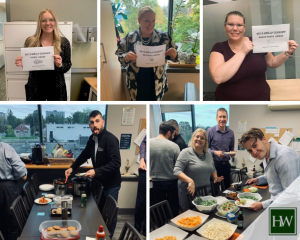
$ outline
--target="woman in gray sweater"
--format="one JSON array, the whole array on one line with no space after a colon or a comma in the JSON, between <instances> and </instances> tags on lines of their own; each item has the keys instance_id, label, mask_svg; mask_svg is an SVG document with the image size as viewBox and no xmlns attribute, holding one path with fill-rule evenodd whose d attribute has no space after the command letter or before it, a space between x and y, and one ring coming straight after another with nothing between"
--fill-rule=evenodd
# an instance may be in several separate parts
<instances>
[{"instance_id":1,"label":"woman in gray sweater","mask_svg":"<svg viewBox=\"0 0 300 240\"><path fill-rule=\"evenodd\" d=\"M189 209L189 204L187 196L188 193L193 196L195 192L198 188L206 187L210 190L210 176L214 181L214 183L222 181L224 179L222 176L218 178L214 164L212 155L208 150L208 141L206 132L204 129L198 128L193 134L188 144L189 148L183 149L177 159L174 170L174 175L178 177L178 185L179 203L182 209L185 210Z\"/></svg>"}]
</instances>

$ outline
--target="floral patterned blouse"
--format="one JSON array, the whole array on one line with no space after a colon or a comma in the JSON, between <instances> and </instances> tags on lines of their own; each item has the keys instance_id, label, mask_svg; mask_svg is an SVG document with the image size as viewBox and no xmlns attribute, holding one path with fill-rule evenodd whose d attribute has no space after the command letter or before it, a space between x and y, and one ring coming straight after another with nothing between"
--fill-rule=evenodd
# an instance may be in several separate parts
<instances>
[{"instance_id":1,"label":"floral patterned blouse","mask_svg":"<svg viewBox=\"0 0 300 240\"><path fill-rule=\"evenodd\" d=\"M125 58L126 54L130 51L136 53L136 45L142 45L141 38L139 31L135 31L128 34L118 42L118 48L115 54L118 56L118 60L124 67L128 66L126 72L127 73L126 84L130 94L131 100L135 101L137 94L137 75L139 72L139 67L136 66L136 61L126 61ZM168 91L167 75L166 71L166 65L163 65L154 67L153 68L155 79L155 91L157 100L162 100L164 93ZM170 48L178 49L178 48L173 42L171 38L168 33L160 31L161 30L154 29L153 33L151 37L150 46L157 46L161 45L166 44L166 52ZM177 55L176 58L177 61Z\"/></svg>"}]
</instances>

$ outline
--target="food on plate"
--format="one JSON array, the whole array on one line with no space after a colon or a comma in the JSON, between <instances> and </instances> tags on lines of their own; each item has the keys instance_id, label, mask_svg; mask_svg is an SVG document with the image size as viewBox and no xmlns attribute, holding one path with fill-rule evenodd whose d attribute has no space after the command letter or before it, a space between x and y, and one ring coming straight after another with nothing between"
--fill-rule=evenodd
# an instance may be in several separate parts
<instances>
[{"instance_id":1,"label":"food on plate","mask_svg":"<svg viewBox=\"0 0 300 240\"><path fill-rule=\"evenodd\" d=\"M240 196L240 199L250 199L255 201L259 201L258 200L256 197L252 196Z\"/></svg>"},{"instance_id":2,"label":"food on plate","mask_svg":"<svg viewBox=\"0 0 300 240\"><path fill-rule=\"evenodd\" d=\"M244 188L244 192L246 192L257 193L258 191L259 190L255 187L245 186Z\"/></svg>"},{"instance_id":3,"label":"food on plate","mask_svg":"<svg viewBox=\"0 0 300 240\"><path fill-rule=\"evenodd\" d=\"M237 201L237 205L245 205L246 203L246 199L238 199Z\"/></svg>"},{"instance_id":4,"label":"food on plate","mask_svg":"<svg viewBox=\"0 0 300 240\"><path fill-rule=\"evenodd\" d=\"M217 201L215 200L202 200L202 199L201 197L197 197L194 199L194 203L197 205L207 206L211 206L217 203Z\"/></svg>"},{"instance_id":5,"label":"food on plate","mask_svg":"<svg viewBox=\"0 0 300 240\"><path fill-rule=\"evenodd\" d=\"M238 206L234 204L236 203L232 202L228 202L230 201L226 202L218 207L218 212L220 215L225 217L227 213L233 212L234 213L237 209L238 211Z\"/></svg>"},{"instance_id":6,"label":"food on plate","mask_svg":"<svg viewBox=\"0 0 300 240\"><path fill-rule=\"evenodd\" d=\"M180 226L192 228L201 224L202 220L198 214L197 216L191 217L186 217L182 218L177 221L177 225L181 225Z\"/></svg>"},{"instance_id":7,"label":"food on plate","mask_svg":"<svg viewBox=\"0 0 300 240\"><path fill-rule=\"evenodd\" d=\"M220 223L215 222L208 224L205 228L203 234L203 236L210 239L219 240L225 240L232 236L234 229L231 228L230 225L229 225L225 223Z\"/></svg>"},{"instance_id":8,"label":"food on plate","mask_svg":"<svg viewBox=\"0 0 300 240\"><path fill-rule=\"evenodd\" d=\"M154 240L179 240L175 237L177 236L165 236L162 238L157 238Z\"/></svg>"},{"instance_id":9,"label":"food on plate","mask_svg":"<svg viewBox=\"0 0 300 240\"><path fill-rule=\"evenodd\" d=\"M59 238L63 238L74 237L78 236L79 232L76 227L72 226L61 227L59 226L53 226L45 229L46 233L46 235L45 235L47 239Z\"/></svg>"},{"instance_id":10,"label":"food on plate","mask_svg":"<svg viewBox=\"0 0 300 240\"><path fill-rule=\"evenodd\" d=\"M232 193L226 194L225 197L229 199L236 200L238 199L237 194L233 192Z\"/></svg>"},{"instance_id":11,"label":"food on plate","mask_svg":"<svg viewBox=\"0 0 300 240\"><path fill-rule=\"evenodd\" d=\"M48 203L48 200L45 199L45 196L44 196L39 199L39 203Z\"/></svg>"}]
</instances>

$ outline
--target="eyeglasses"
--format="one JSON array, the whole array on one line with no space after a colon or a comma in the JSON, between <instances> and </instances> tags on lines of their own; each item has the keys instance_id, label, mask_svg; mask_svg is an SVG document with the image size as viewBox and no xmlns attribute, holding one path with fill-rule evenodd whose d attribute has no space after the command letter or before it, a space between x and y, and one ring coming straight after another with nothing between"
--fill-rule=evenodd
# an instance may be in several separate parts
<instances>
[{"instance_id":1,"label":"eyeglasses","mask_svg":"<svg viewBox=\"0 0 300 240\"><path fill-rule=\"evenodd\" d=\"M235 26L239 29L241 29L246 25L242 24L238 24L228 23L229 22L225 23L228 28L234 28Z\"/></svg>"},{"instance_id":2,"label":"eyeglasses","mask_svg":"<svg viewBox=\"0 0 300 240\"><path fill-rule=\"evenodd\" d=\"M47 23L47 21L54 22L56 21L52 18L50 19L42 19L41 22L43 23Z\"/></svg>"}]
</instances>

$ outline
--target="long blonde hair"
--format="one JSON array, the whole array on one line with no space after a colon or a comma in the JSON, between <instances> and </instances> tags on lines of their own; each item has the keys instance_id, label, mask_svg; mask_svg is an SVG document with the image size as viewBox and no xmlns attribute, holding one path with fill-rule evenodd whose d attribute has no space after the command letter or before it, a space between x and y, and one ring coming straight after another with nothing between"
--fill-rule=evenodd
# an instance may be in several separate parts
<instances>
[{"instance_id":1,"label":"long blonde hair","mask_svg":"<svg viewBox=\"0 0 300 240\"><path fill-rule=\"evenodd\" d=\"M40 12L38 19L36 31L34 35L29 37L26 41L25 43L25 47L40 47L41 45L41 38L42 34L41 23L42 18L44 13L48 12L53 16L55 23L53 34L53 40L54 52L57 56L58 55L61 53L61 39L60 34L62 34L58 27L58 21L56 15L53 10L47 9L45 9Z\"/></svg>"},{"instance_id":2,"label":"long blonde hair","mask_svg":"<svg viewBox=\"0 0 300 240\"><path fill-rule=\"evenodd\" d=\"M205 139L205 143L203 147L203 149L206 153L208 150L208 139L207 134L205 130L201 128L199 128L195 130L188 144L188 146L193 148L194 150L195 148L195 144L193 140L196 134L199 132L203 133Z\"/></svg>"}]
</instances>

